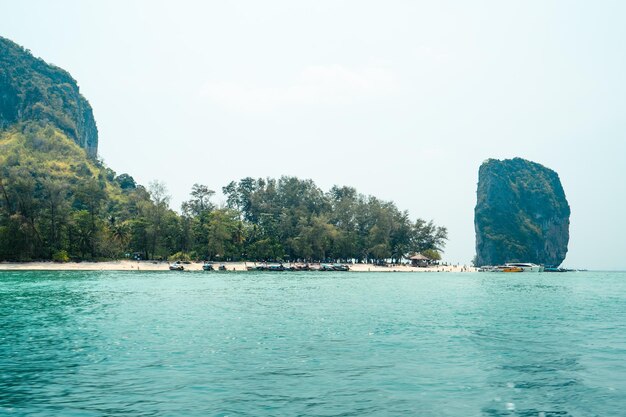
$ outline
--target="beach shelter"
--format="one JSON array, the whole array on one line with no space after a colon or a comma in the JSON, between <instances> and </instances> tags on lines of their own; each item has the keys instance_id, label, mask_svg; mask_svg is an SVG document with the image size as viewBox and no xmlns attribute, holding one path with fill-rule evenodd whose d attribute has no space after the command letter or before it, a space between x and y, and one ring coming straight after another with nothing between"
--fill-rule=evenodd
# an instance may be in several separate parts
<instances>
[{"instance_id":1,"label":"beach shelter","mask_svg":"<svg viewBox=\"0 0 626 417\"><path fill-rule=\"evenodd\" d=\"M431 259L425 256L420 253L418 253L408 258L411 262L411 266L416 267L427 267Z\"/></svg>"}]
</instances>

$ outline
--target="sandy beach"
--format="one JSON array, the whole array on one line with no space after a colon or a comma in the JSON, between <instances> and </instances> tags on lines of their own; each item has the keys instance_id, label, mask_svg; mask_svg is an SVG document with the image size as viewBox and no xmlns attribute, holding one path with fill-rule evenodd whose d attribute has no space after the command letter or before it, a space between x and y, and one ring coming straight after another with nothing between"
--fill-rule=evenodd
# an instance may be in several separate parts
<instances>
[{"instance_id":1,"label":"sandy beach","mask_svg":"<svg viewBox=\"0 0 626 417\"><path fill-rule=\"evenodd\" d=\"M151 271L169 271L169 262L121 260L119 261L93 262L70 262L66 263L44 262L28 262L18 263L0 262L0 271L17 270L31 271L38 270L63 271ZM369 264L350 264L350 272L357 272L469 272L476 272L476 268L463 266L433 266L425 268L419 267L412 267L403 265L387 266L376 266ZM252 262L226 262L224 264L228 271L247 271L247 267L253 267L260 264ZM194 271L201 271L203 262L192 262L184 265L185 270ZM216 267L223 263L215 263Z\"/></svg>"}]
</instances>

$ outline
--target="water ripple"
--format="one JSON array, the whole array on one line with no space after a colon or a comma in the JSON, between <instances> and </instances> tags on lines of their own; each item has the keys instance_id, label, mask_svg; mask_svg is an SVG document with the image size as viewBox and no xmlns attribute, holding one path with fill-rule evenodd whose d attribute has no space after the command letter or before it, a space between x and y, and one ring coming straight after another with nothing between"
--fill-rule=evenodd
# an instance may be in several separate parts
<instances>
[{"instance_id":1,"label":"water ripple","mask_svg":"<svg viewBox=\"0 0 626 417\"><path fill-rule=\"evenodd\" d=\"M0 415L153 416L253 416L270 415L335 416L617 416L626 408L626 310L626 274L591 273L498 277L475 274L361 274L321 273L177 274L142 272L0 272Z\"/></svg>"}]
</instances>

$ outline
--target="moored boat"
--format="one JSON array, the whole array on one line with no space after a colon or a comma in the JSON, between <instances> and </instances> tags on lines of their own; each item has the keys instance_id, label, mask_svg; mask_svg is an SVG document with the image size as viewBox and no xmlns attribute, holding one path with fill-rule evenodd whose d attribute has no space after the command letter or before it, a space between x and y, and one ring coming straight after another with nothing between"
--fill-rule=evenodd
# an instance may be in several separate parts
<instances>
[{"instance_id":1,"label":"moored boat","mask_svg":"<svg viewBox=\"0 0 626 417\"><path fill-rule=\"evenodd\" d=\"M545 266L544 271L545 272L572 272L577 270L571 269L563 268L552 265L548 265L550 266Z\"/></svg>"},{"instance_id":2,"label":"moored boat","mask_svg":"<svg viewBox=\"0 0 626 417\"><path fill-rule=\"evenodd\" d=\"M169 265L169 270L174 271L182 271L184 270L184 266L183 265L180 261L177 261Z\"/></svg>"},{"instance_id":3,"label":"moored boat","mask_svg":"<svg viewBox=\"0 0 626 417\"><path fill-rule=\"evenodd\" d=\"M202 267L204 271L213 271L214 269L214 268L213 264L209 262L205 262Z\"/></svg>"},{"instance_id":4,"label":"moored boat","mask_svg":"<svg viewBox=\"0 0 626 417\"><path fill-rule=\"evenodd\" d=\"M256 270L261 271L284 271L285 267L281 264L271 264L263 263L263 264L256 266Z\"/></svg>"},{"instance_id":5,"label":"moored boat","mask_svg":"<svg viewBox=\"0 0 626 417\"><path fill-rule=\"evenodd\" d=\"M535 264L533 263L506 263L505 266L508 267L514 267L521 268L523 272L543 272L544 270L544 266Z\"/></svg>"},{"instance_id":6,"label":"moored boat","mask_svg":"<svg viewBox=\"0 0 626 417\"><path fill-rule=\"evenodd\" d=\"M524 272L522 268L521 267L511 266L505 266L501 268L501 272L506 273L511 273Z\"/></svg>"},{"instance_id":7,"label":"moored boat","mask_svg":"<svg viewBox=\"0 0 626 417\"><path fill-rule=\"evenodd\" d=\"M508 273L519 272L523 272L523 269L520 267L505 265L501 265L497 266L484 266L479 268L478 271L481 272L496 272L500 273L504 272Z\"/></svg>"},{"instance_id":8,"label":"moored boat","mask_svg":"<svg viewBox=\"0 0 626 417\"><path fill-rule=\"evenodd\" d=\"M486 265L478 268L478 272L500 272L498 269L498 267L489 265Z\"/></svg>"},{"instance_id":9,"label":"moored boat","mask_svg":"<svg viewBox=\"0 0 626 417\"><path fill-rule=\"evenodd\" d=\"M544 266L531 263L507 263L503 265L493 266L483 266L477 269L480 272L544 272Z\"/></svg>"},{"instance_id":10,"label":"moored boat","mask_svg":"<svg viewBox=\"0 0 626 417\"><path fill-rule=\"evenodd\" d=\"M349 271L349 266L345 264L335 263L336 264L321 263L319 269L321 271Z\"/></svg>"}]
</instances>

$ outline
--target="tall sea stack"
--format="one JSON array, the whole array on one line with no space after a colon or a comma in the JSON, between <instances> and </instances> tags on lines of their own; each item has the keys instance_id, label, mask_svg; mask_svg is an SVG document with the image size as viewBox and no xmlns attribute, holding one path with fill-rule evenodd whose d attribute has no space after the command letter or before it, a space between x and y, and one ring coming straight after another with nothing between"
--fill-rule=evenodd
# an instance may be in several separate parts
<instances>
[{"instance_id":1,"label":"tall sea stack","mask_svg":"<svg viewBox=\"0 0 626 417\"><path fill-rule=\"evenodd\" d=\"M569 238L569 224L570 208L559 178L556 172L539 164L519 158L507 160L488 159L480 166L475 213L476 248L475 266L502 264L506 262L530 262L548 265L560 265L566 257Z\"/></svg>"}]
</instances>

